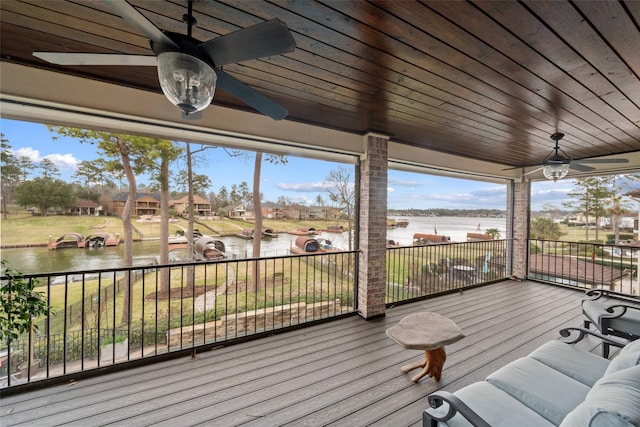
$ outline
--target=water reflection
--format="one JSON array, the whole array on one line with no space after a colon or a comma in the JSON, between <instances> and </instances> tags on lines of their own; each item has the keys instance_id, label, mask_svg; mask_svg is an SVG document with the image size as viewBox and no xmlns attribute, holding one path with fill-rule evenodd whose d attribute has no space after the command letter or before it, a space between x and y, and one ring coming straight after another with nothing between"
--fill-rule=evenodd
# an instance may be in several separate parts
<instances>
[{"instance_id":1,"label":"water reflection","mask_svg":"<svg viewBox=\"0 0 640 427\"><path fill-rule=\"evenodd\" d=\"M122 267L124 256L124 244L117 247L110 247L83 249L72 248L49 251L47 247L14 248L2 250L2 259L7 261L9 266L17 269L26 274L43 273L51 273L88 270L96 270ZM289 254L289 249L298 236L286 234L280 234L277 238L263 239L261 246L261 256L284 256ZM159 253L160 244L158 240L149 240L134 243L134 265L152 265ZM225 244L227 254L231 257L244 258L252 256L252 241L233 236L215 237ZM333 241L335 248L348 249L347 233L321 233L317 238L323 238Z\"/></svg>"},{"instance_id":2,"label":"water reflection","mask_svg":"<svg viewBox=\"0 0 640 427\"><path fill-rule=\"evenodd\" d=\"M1 257L9 262L9 266L17 269L26 274L105 269L123 267L124 245L113 247L87 249L66 249L50 251L46 247L3 249ZM387 230L387 239L391 239L403 245L412 245L413 233L433 233L436 229L439 234L450 236L452 242L466 241L466 232L483 232L489 228L495 228L499 230L503 239L506 235L506 218L419 217L409 217L409 227ZM261 256L286 256L298 235L281 234L276 238L262 240ZM159 241L151 240L134 243L134 265L151 265L159 254ZM215 237L223 242L229 255L239 258L252 257L252 241L233 236ZM335 248L348 250L348 233L329 233L323 232L316 236L319 239L329 239Z\"/></svg>"}]
</instances>

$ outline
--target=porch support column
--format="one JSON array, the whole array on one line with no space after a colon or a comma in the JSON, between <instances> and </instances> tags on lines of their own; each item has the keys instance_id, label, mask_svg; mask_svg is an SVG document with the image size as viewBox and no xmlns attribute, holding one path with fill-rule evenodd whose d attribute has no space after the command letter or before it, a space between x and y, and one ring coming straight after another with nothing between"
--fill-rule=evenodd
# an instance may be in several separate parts
<instances>
[{"instance_id":1,"label":"porch support column","mask_svg":"<svg viewBox=\"0 0 640 427\"><path fill-rule=\"evenodd\" d=\"M361 317L368 319L384 316L386 307L386 231L387 209L387 188L388 136L370 133L364 136L364 154L361 159L360 174L359 238L360 243L358 289L358 311Z\"/></svg>"},{"instance_id":2,"label":"porch support column","mask_svg":"<svg viewBox=\"0 0 640 427\"><path fill-rule=\"evenodd\" d=\"M521 178L523 179L514 181L510 184L508 194L508 222L507 227L511 244L511 263L506 265L511 265L511 276L524 279L527 275L529 226L530 216L530 205L531 187L530 180L526 178Z\"/></svg>"}]
</instances>

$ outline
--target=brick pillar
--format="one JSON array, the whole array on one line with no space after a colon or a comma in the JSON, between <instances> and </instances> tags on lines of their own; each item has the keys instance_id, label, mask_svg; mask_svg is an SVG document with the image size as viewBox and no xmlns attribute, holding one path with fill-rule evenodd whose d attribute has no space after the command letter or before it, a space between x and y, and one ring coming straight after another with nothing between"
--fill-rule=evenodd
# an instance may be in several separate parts
<instances>
[{"instance_id":1,"label":"brick pillar","mask_svg":"<svg viewBox=\"0 0 640 427\"><path fill-rule=\"evenodd\" d=\"M529 180L525 178L521 181L515 181L508 187L508 222L507 226L508 232L512 230L512 235L508 236L513 238L511 246L511 275L520 278L525 278L527 274L528 250L529 225L530 215L530 199L531 185Z\"/></svg>"},{"instance_id":2,"label":"brick pillar","mask_svg":"<svg viewBox=\"0 0 640 427\"><path fill-rule=\"evenodd\" d=\"M386 307L386 231L387 209L387 185L388 137L374 134L366 134L364 138L365 151L360 168L360 209L359 214L360 242L358 294L358 311L363 318L368 319L384 316Z\"/></svg>"}]
</instances>

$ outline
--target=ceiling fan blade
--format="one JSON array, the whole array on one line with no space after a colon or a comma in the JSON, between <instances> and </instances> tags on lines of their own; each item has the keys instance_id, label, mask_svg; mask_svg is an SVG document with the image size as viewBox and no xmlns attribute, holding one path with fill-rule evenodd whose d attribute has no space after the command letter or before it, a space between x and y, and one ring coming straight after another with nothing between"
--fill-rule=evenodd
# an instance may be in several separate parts
<instances>
[{"instance_id":1,"label":"ceiling fan blade","mask_svg":"<svg viewBox=\"0 0 640 427\"><path fill-rule=\"evenodd\" d=\"M228 64L291 52L295 49L296 43L286 24L276 18L225 35L200 44L198 48L209 55L216 67L221 67Z\"/></svg>"},{"instance_id":2,"label":"ceiling fan blade","mask_svg":"<svg viewBox=\"0 0 640 427\"><path fill-rule=\"evenodd\" d=\"M136 55L116 54L77 53L51 52L33 52L33 55L45 61L59 65L71 65L118 66L122 65L137 66L157 66L157 57L153 56Z\"/></svg>"},{"instance_id":3,"label":"ceiling fan blade","mask_svg":"<svg viewBox=\"0 0 640 427\"><path fill-rule=\"evenodd\" d=\"M538 168L537 168L528 172L524 173L523 176L525 176L533 174L543 169L545 167L540 167Z\"/></svg>"},{"instance_id":4,"label":"ceiling fan blade","mask_svg":"<svg viewBox=\"0 0 640 427\"><path fill-rule=\"evenodd\" d=\"M217 70L217 86L222 89L241 100L258 111L276 120L280 120L284 118L288 115L288 111L270 99L259 93L259 92L243 83L221 70Z\"/></svg>"},{"instance_id":5,"label":"ceiling fan blade","mask_svg":"<svg viewBox=\"0 0 640 427\"><path fill-rule=\"evenodd\" d=\"M584 164L597 164L618 163L628 163L629 161L628 159L620 158L612 158L610 159L590 159L574 160L573 162Z\"/></svg>"},{"instance_id":6,"label":"ceiling fan blade","mask_svg":"<svg viewBox=\"0 0 640 427\"><path fill-rule=\"evenodd\" d=\"M178 48L179 46L134 7L125 0L102 0L103 5L104 3L111 11L120 16L152 40L155 44L166 45Z\"/></svg>"},{"instance_id":7,"label":"ceiling fan blade","mask_svg":"<svg viewBox=\"0 0 640 427\"><path fill-rule=\"evenodd\" d=\"M569 166L569 168L580 172L587 172L595 170L595 168L593 167L583 165L572 161Z\"/></svg>"}]
</instances>

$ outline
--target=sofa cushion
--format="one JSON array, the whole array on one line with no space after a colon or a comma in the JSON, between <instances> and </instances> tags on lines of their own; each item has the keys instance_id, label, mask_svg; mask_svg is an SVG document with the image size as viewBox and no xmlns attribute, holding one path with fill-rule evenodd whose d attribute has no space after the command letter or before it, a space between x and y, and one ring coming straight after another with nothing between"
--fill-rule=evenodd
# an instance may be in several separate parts
<instances>
[{"instance_id":1,"label":"sofa cushion","mask_svg":"<svg viewBox=\"0 0 640 427\"><path fill-rule=\"evenodd\" d=\"M546 343L528 355L530 357L590 387L594 385L596 381L603 376L609 364L608 360L590 352L583 351L561 341L555 340Z\"/></svg>"},{"instance_id":2,"label":"sofa cushion","mask_svg":"<svg viewBox=\"0 0 640 427\"><path fill-rule=\"evenodd\" d=\"M453 393L493 427L533 426L545 427L554 425L537 413L533 411L505 392L484 381L480 381L463 388ZM445 424L451 427L468 427L472 425L462 416L457 414ZM432 411L444 415L447 407L445 402L442 407Z\"/></svg>"},{"instance_id":3,"label":"sofa cushion","mask_svg":"<svg viewBox=\"0 0 640 427\"><path fill-rule=\"evenodd\" d=\"M640 365L629 368L612 373L604 377L596 383L583 402L563 420L560 427L580 427L584 426L597 427L612 427L623 426L628 427L640 425Z\"/></svg>"},{"instance_id":4,"label":"sofa cushion","mask_svg":"<svg viewBox=\"0 0 640 427\"><path fill-rule=\"evenodd\" d=\"M487 378L488 382L506 392L542 416L555 425L559 425L566 416L570 412L584 400L590 388L586 385L532 358L525 357L517 360L496 371Z\"/></svg>"},{"instance_id":5,"label":"sofa cushion","mask_svg":"<svg viewBox=\"0 0 640 427\"><path fill-rule=\"evenodd\" d=\"M629 368L640 364L640 339L627 344L622 350L621 350L617 356L613 358L605 372L605 376L621 370Z\"/></svg>"},{"instance_id":6,"label":"sofa cushion","mask_svg":"<svg viewBox=\"0 0 640 427\"><path fill-rule=\"evenodd\" d=\"M613 309L613 313L609 313L606 311L607 307L618 305L625 303L611 302L604 303L596 300L583 300L582 305L583 311L586 316L595 323L599 324L602 316L609 316L621 314L623 309L619 307ZM636 309L628 309L620 318L606 319L612 329L628 333L637 332L638 326L640 323L640 310Z\"/></svg>"}]
</instances>

